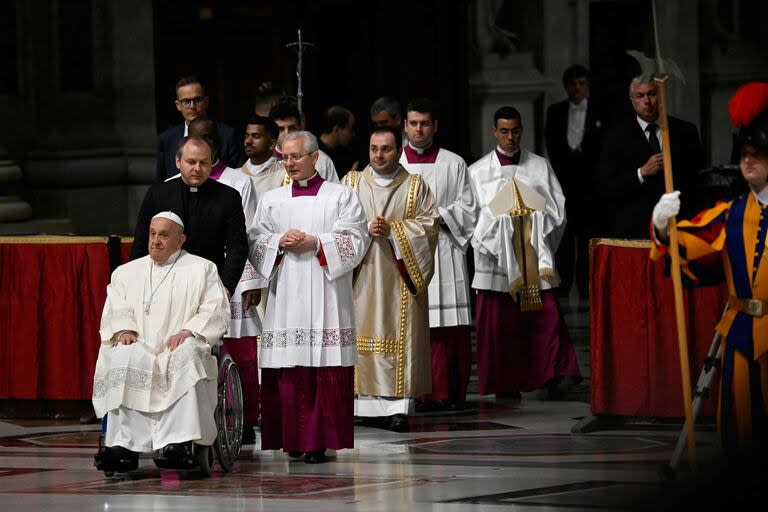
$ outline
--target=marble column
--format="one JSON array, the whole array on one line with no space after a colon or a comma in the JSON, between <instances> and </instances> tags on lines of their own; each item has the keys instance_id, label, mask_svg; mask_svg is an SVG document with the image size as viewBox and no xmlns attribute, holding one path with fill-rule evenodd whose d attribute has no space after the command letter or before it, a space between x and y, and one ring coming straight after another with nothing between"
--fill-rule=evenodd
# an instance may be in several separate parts
<instances>
[{"instance_id":1,"label":"marble column","mask_svg":"<svg viewBox=\"0 0 768 512\"><path fill-rule=\"evenodd\" d=\"M32 216L32 210L31 205L19 197L21 177L21 168L14 162L8 159L5 149L0 146L0 189L4 191L0 196L0 223L7 223L24 221L28 219Z\"/></svg>"},{"instance_id":2,"label":"marble column","mask_svg":"<svg viewBox=\"0 0 768 512\"><path fill-rule=\"evenodd\" d=\"M75 234L131 234L139 202L153 177L154 155L154 77L152 3L148 0L116 3L93 2L81 29L90 29L90 47L77 56L92 61L84 67L92 75L84 86L73 89L69 83L62 83L61 67L68 64L62 57L60 30L77 30L61 22L62 14L71 5L51 0L42 0L33 5L19 1L20 32L25 34L25 43L21 49L22 79L30 102L25 121L35 135L20 142L25 149L26 160L23 167L26 192L37 218L69 218Z\"/></svg>"}]
</instances>

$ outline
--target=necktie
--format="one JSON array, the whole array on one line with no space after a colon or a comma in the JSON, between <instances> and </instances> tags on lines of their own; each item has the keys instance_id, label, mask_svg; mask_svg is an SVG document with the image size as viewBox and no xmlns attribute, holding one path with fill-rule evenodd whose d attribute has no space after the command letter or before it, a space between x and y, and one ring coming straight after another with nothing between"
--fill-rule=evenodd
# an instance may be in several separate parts
<instances>
[{"instance_id":1,"label":"necktie","mask_svg":"<svg viewBox=\"0 0 768 512\"><path fill-rule=\"evenodd\" d=\"M661 148L656 133L657 125L654 123L649 123L646 128L646 132L648 132L648 138L652 153L654 154L661 153Z\"/></svg>"}]
</instances>

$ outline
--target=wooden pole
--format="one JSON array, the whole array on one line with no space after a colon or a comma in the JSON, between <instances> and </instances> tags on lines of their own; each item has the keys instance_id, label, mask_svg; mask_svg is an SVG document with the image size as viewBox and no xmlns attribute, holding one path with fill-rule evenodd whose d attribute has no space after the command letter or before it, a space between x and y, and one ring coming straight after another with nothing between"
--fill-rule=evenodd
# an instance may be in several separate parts
<instances>
[{"instance_id":1,"label":"wooden pole","mask_svg":"<svg viewBox=\"0 0 768 512\"><path fill-rule=\"evenodd\" d=\"M696 464L695 427L692 409L692 397L684 305L677 231L676 218L672 217L669 221L669 250L671 258L671 274L673 283L680 363L684 405L687 430L687 442L690 465L695 470ZM662 138L662 147L665 187L667 193L674 192L671 152L668 123L666 89L665 85L668 75L664 75L653 77L656 84L659 103L659 116Z\"/></svg>"}]
</instances>

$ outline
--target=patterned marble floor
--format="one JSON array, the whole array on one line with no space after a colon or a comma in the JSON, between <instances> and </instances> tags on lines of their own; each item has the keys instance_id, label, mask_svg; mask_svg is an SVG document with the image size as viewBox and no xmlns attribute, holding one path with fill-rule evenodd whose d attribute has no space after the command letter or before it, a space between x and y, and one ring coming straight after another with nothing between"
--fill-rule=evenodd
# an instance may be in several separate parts
<instances>
[{"instance_id":1,"label":"patterned marble floor","mask_svg":"<svg viewBox=\"0 0 768 512\"><path fill-rule=\"evenodd\" d=\"M576 302L563 310L574 336L586 381L569 392L565 401L544 401L540 393L527 393L519 403L497 402L491 397L471 395L468 409L458 413L429 413L412 418L410 433L399 433L357 425L355 449L332 453L328 464L308 465L276 452L258 450L259 444L246 446L233 474L216 470L210 479L199 479L194 473L156 469L151 458L142 458L139 470L121 478L106 478L92 466L98 433L97 425L47 421L0 421L0 509L55 512L67 510L222 511L257 510L306 511L439 511L657 510L670 503L668 489L660 483L659 470L669 460L680 425L641 426L581 435L571 434L571 427L589 414L588 393L589 360L586 309ZM697 438L701 459L714 453L714 432L704 427Z\"/></svg>"}]
</instances>

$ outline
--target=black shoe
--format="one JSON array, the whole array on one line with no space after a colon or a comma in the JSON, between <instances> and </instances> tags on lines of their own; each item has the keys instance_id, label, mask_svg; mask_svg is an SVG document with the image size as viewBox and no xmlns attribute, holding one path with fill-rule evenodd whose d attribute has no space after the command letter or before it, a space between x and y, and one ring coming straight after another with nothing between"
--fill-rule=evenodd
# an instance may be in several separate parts
<instances>
[{"instance_id":1,"label":"black shoe","mask_svg":"<svg viewBox=\"0 0 768 512\"><path fill-rule=\"evenodd\" d=\"M192 454L190 443L171 443L167 445L162 449L163 456L170 464L181 466L194 465L194 458Z\"/></svg>"},{"instance_id":2,"label":"black shoe","mask_svg":"<svg viewBox=\"0 0 768 512\"><path fill-rule=\"evenodd\" d=\"M426 401L417 403L415 408L416 412L422 413L427 412L435 412L444 411L449 409L449 404L447 400L428 400Z\"/></svg>"},{"instance_id":3,"label":"black shoe","mask_svg":"<svg viewBox=\"0 0 768 512\"><path fill-rule=\"evenodd\" d=\"M395 432L408 432L409 428L408 421L408 417L403 414L396 414L391 416L388 425L388 429Z\"/></svg>"},{"instance_id":4,"label":"black shoe","mask_svg":"<svg viewBox=\"0 0 768 512\"><path fill-rule=\"evenodd\" d=\"M299 458L303 456L304 454L304 452L298 451L290 451L289 450L288 455L290 458Z\"/></svg>"},{"instance_id":5,"label":"black shoe","mask_svg":"<svg viewBox=\"0 0 768 512\"><path fill-rule=\"evenodd\" d=\"M466 405L465 401L461 400L462 401L454 400L449 400L447 406L447 410L455 411L460 412L460 411L464 411L466 407Z\"/></svg>"},{"instance_id":6,"label":"black shoe","mask_svg":"<svg viewBox=\"0 0 768 512\"><path fill-rule=\"evenodd\" d=\"M497 393L495 395L497 401L504 401L519 402L522 397L520 392L503 392Z\"/></svg>"},{"instance_id":7,"label":"black shoe","mask_svg":"<svg viewBox=\"0 0 768 512\"><path fill-rule=\"evenodd\" d=\"M568 392L574 382L573 378L560 376L552 379L545 384L546 399L552 401L559 401L566 400Z\"/></svg>"},{"instance_id":8,"label":"black shoe","mask_svg":"<svg viewBox=\"0 0 768 512\"><path fill-rule=\"evenodd\" d=\"M94 458L94 464L97 469L108 473L117 472L126 472L134 470L138 468L139 453L127 449L120 446L109 447L105 446L101 446Z\"/></svg>"},{"instance_id":9,"label":"black shoe","mask_svg":"<svg viewBox=\"0 0 768 512\"><path fill-rule=\"evenodd\" d=\"M318 464L326 462L325 449L322 449L314 451L305 453L305 463L310 464Z\"/></svg>"},{"instance_id":10,"label":"black shoe","mask_svg":"<svg viewBox=\"0 0 768 512\"><path fill-rule=\"evenodd\" d=\"M253 426L244 425L242 435L242 445L248 445L255 444L256 441L255 430Z\"/></svg>"},{"instance_id":11,"label":"black shoe","mask_svg":"<svg viewBox=\"0 0 768 512\"><path fill-rule=\"evenodd\" d=\"M361 423L362 427L363 426L374 428L386 428L386 424L385 422L386 418L378 417L363 417Z\"/></svg>"}]
</instances>

